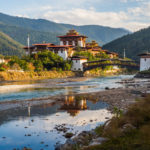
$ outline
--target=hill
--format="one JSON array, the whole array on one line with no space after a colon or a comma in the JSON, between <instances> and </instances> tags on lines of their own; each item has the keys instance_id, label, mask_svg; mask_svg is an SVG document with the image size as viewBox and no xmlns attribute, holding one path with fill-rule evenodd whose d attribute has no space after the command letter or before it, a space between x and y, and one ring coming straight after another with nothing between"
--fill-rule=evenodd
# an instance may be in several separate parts
<instances>
[{"instance_id":1,"label":"hill","mask_svg":"<svg viewBox=\"0 0 150 150\"><path fill-rule=\"evenodd\" d=\"M127 57L138 60L138 54L143 52L145 51L149 51L150 49L150 26L149 28L143 29L139 31L132 34L127 35L122 37L122 38L117 39L103 46L104 49L108 49L112 51L118 52L121 56L123 54L123 50L126 49Z\"/></svg>"},{"instance_id":2,"label":"hill","mask_svg":"<svg viewBox=\"0 0 150 150\"><path fill-rule=\"evenodd\" d=\"M55 38L56 33L60 35L60 34L64 34L70 29L75 29L82 34L87 35L89 38L89 40L95 40L101 44L103 44L109 42L113 40L129 33L131 32L124 29L118 28L113 28L96 25L77 26L68 24L61 24L46 20L42 19L31 19L19 17L10 16L5 14L0 13L0 23L7 26L12 26L16 27L16 31L18 34L17 28L18 30L22 28L24 28L24 33L26 29L27 30L29 30L25 32L34 31L38 31L38 32L35 36L33 33L34 38L38 33L40 34L38 38L35 40L39 41L46 41L47 39L48 38L44 35L47 33L51 36L50 40ZM21 41L18 40L21 38L17 38L15 39L23 44L25 43L25 40ZM23 34L22 36L26 39L26 35ZM7 32L8 36L12 36L11 34ZM6 29L5 31L3 29L3 33L4 32L6 33ZM14 36L19 36L16 34L14 34ZM43 39L41 40L41 36L43 36ZM1 31L1 27L0 29Z\"/></svg>"},{"instance_id":3,"label":"hill","mask_svg":"<svg viewBox=\"0 0 150 150\"><path fill-rule=\"evenodd\" d=\"M55 44L58 43L58 38L56 36L60 34L58 33L46 32L42 32L33 30L20 27L7 25L2 23L0 23L0 31L1 31L6 34L13 38L15 40L24 45L28 44L27 43L27 37L29 33L30 35L30 42L31 44L36 43L51 42Z\"/></svg>"},{"instance_id":4,"label":"hill","mask_svg":"<svg viewBox=\"0 0 150 150\"><path fill-rule=\"evenodd\" d=\"M0 33L0 54L7 55L15 55L20 56L22 55L24 51L22 49L23 45L22 45L11 38L7 35L1 32Z\"/></svg>"}]
</instances>

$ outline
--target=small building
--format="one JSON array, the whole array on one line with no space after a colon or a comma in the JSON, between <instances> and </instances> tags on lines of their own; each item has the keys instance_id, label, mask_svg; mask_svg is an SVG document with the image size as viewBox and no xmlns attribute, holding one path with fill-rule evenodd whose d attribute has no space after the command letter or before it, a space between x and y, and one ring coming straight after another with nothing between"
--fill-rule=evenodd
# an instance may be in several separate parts
<instances>
[{"instance_id":1,"label":"small building","mask_svg":"<svg viewBox=\"0 0 150 150\"><path fill-rule=\"evenodd\" d=\"M140 71L149 70L150 68L150 53L148 52L147 52L137 55L140 56Z\"/></svg>"},{"instance_id":2,"label":"small building","mask_svg":"<svg viewBox=\"0 0 150 150\"><path fill-rule=\"evenodd\" d=\"M34 54L38 52L41 52L48 49L49 46L53 46L55 44L49 43L41 43L37 44L33 44L32 46L28 47L29 46L24 47L25 51L26 51L26 55L29 55Z\"/></svg>"},{"instance_id":3,"label":"small building","mask_svg":"<svg viewBox=\"0 0 150 150\"><path fill-rule=\"evenodd\" d=\"M4 58L0 58L0 64L5 63L5 59Z\"/></svg>"},{"instance_id":4,"label":"small building","mask_svg":"<svg viewBox=\"0 0 150 150\"><path fill-rule=\"evenodd\" d=\"M71 70L74 71L83 71L84 67L83 69L83 63L87 62L87 58L82 56L75 56L71 58L73 63L72 68Z\"/></svg>"},{"instance_id":5,"label":"small building","mask_svg":"<svg viewBox=\"0 0 150 150\"><path fill-rule=\"evenodd\" d=\"M53 45L52 47L52 45L48 47L48 51L49 50L55 53L56 54L57 54L65 60L69 59L68 58L68 57L72 57L73 53L73 49L71 45L61 45L63 46L57 45Z\"/></svg>"},{"instance_id":6,"label":"small building","mask_svg":"<svg viewBox=\"0 0 150 150\"><path fill-rule=\"evenodd\" d=\"M27 55L30 55L38 52L36 50L35 47L36 46L29 46L31 47L26 46L23 48L25 51L26 56Z\"/></svg>"},{"instance_id":7,"label":"small building","mask_svg":"<svg viewBox=\"0 0 150 150\"><path fill-rule=\"evenodd\" d=\"M111 59L116 58L120 55L118 53L107 51L109 50L104 50L102 51L106 51L105 52Z\"/></svg>"},{"instance_id":8,"label":"small building","mask_svg":"<svg viewBox=\"0 0 150 150\"><path fill-rule=\"evenodd\" d=\"M71 45L75 47L79 46L82 47L86 47L86 41L87 37L83 35L79 35L79 33L75 30L69 30L67 34L63 36L58 36L60 39L60 45Z\"/></svg>"},{"instance_id":9,"label":"small building","mask_svg":"<svg viewBox=\"0 0 150 150\"><path fill-rule=\"evenodd\" d=\"M96 41L92 40L94 41L92 41L88 43L86 43L86 48L88 51L89 52L93 54L93 56L96 56L98 54L102 51L102 47L100 46L99 45Z\"/></svg>"},{"instance_id":10,"label":"small building","mask_svg":"<svg viewBox=\"0 0 150 150\"><path fill-rule=\"evenodd\" d=\"M100 47L101 48L97 42L94 40L90 41L92 42L86 43L86 47L95 48L96 48Z\"/></svg>"},{"instance_id":11,"label":"small building","mask_svg":"<svg viewBox=\"0 0 150 150\"><path fill-rule=\"evenodd\" d=\"M36 47L34 48L39 51L47 50L49 46L53 46L55 44L51 43L43 43L41 44L34 44L32 45Z\"/></svg>"}]
</instances>

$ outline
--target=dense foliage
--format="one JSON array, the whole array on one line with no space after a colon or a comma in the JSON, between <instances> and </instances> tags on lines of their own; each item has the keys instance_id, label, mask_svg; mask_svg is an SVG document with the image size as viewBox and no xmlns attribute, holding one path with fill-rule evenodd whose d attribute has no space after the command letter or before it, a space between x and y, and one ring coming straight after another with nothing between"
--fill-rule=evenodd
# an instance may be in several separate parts
<instances>
[{"instance_id":1,"label":"dense foliage","mask_svg":"<svg viewBox=\"0 0 150 150\"><path fill-rule=\"evenodd\" d=\"M30 44L41 43L45 42L47 43L51 42L52 43L57 44L59 39L55 36L59 35L59 33L45 32L35 31L33 30L20 27L13 26L9 25L1 24L0 22L0 31L1 31L6 34L8 35L15 40L24 45L27 45L27 38L29 33L30 37Z\"/></svg>"},{"instance_id":2,"label":"dense foliage","mask_svg":"<svg viewBox=\"0 0 150 150\"><path fill-rule=\"evenodd\" d=\"M75 51L74 56L83 56L89 59L87 60L90 61L100 60L95 57L89 52L85 52L81 51L82 52L76 52Z\"/></svg>"},{"instance_id":3,"label":"dense foliage","mask_svg":"<svg viewBox=\"0 0 150 150\"><path fill-rule=\"evenodd\" d=\"M108 50L114 51L118 53L123 56L123 52L125 48L126 49L127 57L138 60L138 54L143 52L148 51L150 50L150 27L139 31L132 34L127 35L123 37L113 41L103 46L104 49L110 49Z\"/></svg>"},{"instance_id":4,"label":"dense foliage","mask_svg":"<svg viewBox=\"0 0 150 150\"><path fill-rule=\"evenodd\" d=\"M0 54L7 55L16 55L21 56L23 53L23 48L22 50L23 45L22 45L11 38L5 34L1 32L0 33Z\"/></svg>"},{"instance_id":5,"label":"dense foliage","mask_svg":"<svg viewBox=\"0 0 150 150\"><path fill-rule=\"evenodd\" d=\"M15 70L19 70L21 69L25 71L40 71L55 70L59 71L64 70L66 71L71 70L71 62L65 61L64 62L63 58L52 52L48 51L43 51L45 52L40 52L36 54L34 54L30 56L25 56L21 58L21 59L16 56L13 56L9 62L8 65L10 68L11 69Z\"/></svg>"},{"instance_id":6,"label":"dense foliage","mask_svg":"<svg viewBox=\"0 0 150 150\"><path fill-rule=\"evenodd\" d=\"M93 56L93 54L89 52L83 51L78 51L74 53L74 56L83 56L89 59L87 60L90 61L97 61L101 59L106 59L110 57L105 53L101 53L101 52L95 56Z\"/></svg>"},{"instance_id":7,"label":"dense foliage","mask_svg":"<svg viewBox=\"0 0 150 150\"><path fill-rule=\"evenodd\" d=\"M96 25L78 26L66 24L60 24L42 19L30 19L18 17L14 17L10 16L0 13L0 21L3 25L0 26L0 30L12 37L12 36L16 38L14 39L21 43L25 45L26 41L27 34L31 34L32 35L31 40L34 42L48 41L51 42L57 42L56 39L56 33L59 34L64 34L70 29L74 29L76 30L82 34L87 35L89 38L89 40L95 40L102 44L109 42L117 38L127 34L129 33L129 31L122 29L119 28L117 29L106 27ZM4 26L6 25L6 28L10 30L7 31ZM32 31L37 31L37 33ZM12 27L7 27L10 26ZM47 33L48 35L45 34Z\"/></svg>"}]
</instances>

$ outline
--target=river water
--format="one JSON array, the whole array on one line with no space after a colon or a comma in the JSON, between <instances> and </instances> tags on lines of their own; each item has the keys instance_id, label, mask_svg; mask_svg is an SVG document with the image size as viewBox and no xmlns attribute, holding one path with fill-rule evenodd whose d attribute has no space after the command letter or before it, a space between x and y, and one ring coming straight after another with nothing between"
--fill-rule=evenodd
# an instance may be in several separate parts
<instances>
[{"instance_id":1,"label":"river water","mask_svg":"<svg viewBox=\"0 0 150 150\"><path fill-rule=\"evenodd\" d=\"M85 93L94 92L98 91L105 90L106 87L113 88L121 87L121 84L117 83L123 79L127 79L132 78L132 76L123 75L119 76L100 78L92 78L76 81L71 80L67 82L64 80L49 80L21 82L0 83L0 102L5 103L12 102L17 100L22 101L35 98L41 98L53 96L58 96L62 95L65 99L60 103L54 102L46 104L42 103L39 105L30 106L30 103L27 107L21 106L23 107L12 108L5 110L1 111L0 116L0 150L4 150L21 149L25 147L31 148L34 150L38 150L42 149L47 150L53 150L56 144L63 143L67 140L64 136L66 132L70 132L76 135L81 132L85 130L90 130L101 124L103 124L107 119L112 117L112 114L107 110L108 104L97 100L93 98L86 99L80 96L74 96L75 93ZM69 94L70 96L66 96Z\"/></svg>"}]
</instances>

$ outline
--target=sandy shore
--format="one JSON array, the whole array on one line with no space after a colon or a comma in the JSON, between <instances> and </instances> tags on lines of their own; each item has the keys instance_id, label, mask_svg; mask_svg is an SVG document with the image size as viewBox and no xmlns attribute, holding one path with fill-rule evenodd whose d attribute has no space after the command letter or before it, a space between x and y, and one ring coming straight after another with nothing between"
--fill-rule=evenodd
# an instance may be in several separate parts
<instances>
[{"instance_id":1,"label":"sandy shore","mask_svg":"<svg viewBox=\"0 0 150 150\"><path fill-rule=\"evenodd\" d=\"M72 82L83 81L85 81L90 78L84 77L77 77L75 78L71 78L55 79L49 79L33 81L32 80L24 81L14 81L10 82L6 81L0 82L0 93L6 93L19 91L27 88L29 89L30 87L30 89L35 88L56 88L62 84ZM42 80L42 84L41 82Z\"/></svg>"}]
</instances>

